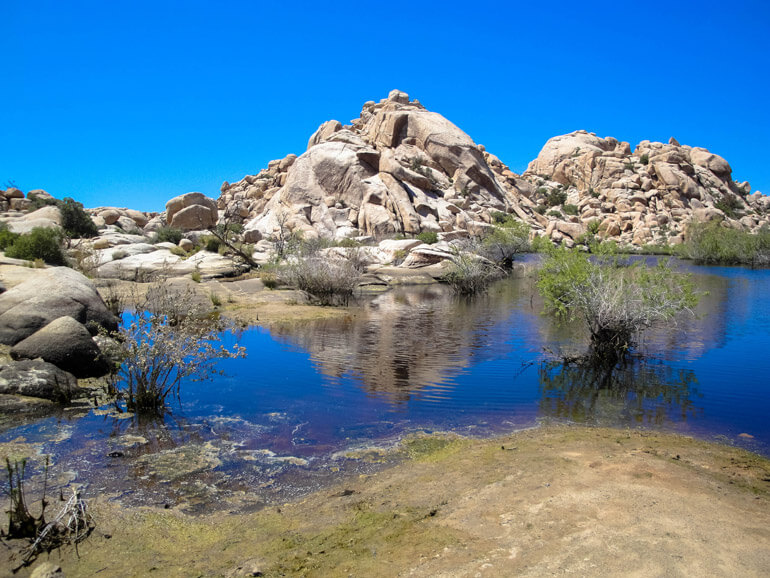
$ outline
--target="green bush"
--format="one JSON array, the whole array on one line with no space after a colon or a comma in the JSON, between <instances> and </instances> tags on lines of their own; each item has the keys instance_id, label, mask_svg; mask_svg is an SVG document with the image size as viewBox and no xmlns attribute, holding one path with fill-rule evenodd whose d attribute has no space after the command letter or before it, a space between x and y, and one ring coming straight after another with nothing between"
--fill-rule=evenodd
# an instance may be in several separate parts
<instances>
[{"instance_id":1,"label":"green bush","mask_svg":"<svg viewBox=\"0 0 770 578\"><path fill-rule=\"evenodd\" d=\"M722 226L719 222L712 221L705 223L691 223L688 228L685 242L678 250L682 257L688 258L700 263L715 264L743 264L753 266L764 266L770 264L770 229L763 227L758 233L754 234Z\"/></svg>"},{"instance_id":2,"label":"green bush","mask_svg":"<svg viewBox=\"0 0 770 578\"><path fill-rule=\"evenodd\" d=\"M170 242L176 245L180 242L183 237L183 232L179 229L174 228L165 226L167 227L162 227L157 230L155 236L155 243L166 242Z\"/></svg>"},{"instance_id":3,"label":"green bush","mask_svg":"<svg viewBox=\"0 0 770 578\"><path fill-rule=\"evenodd\" d=\"M417 235L417 239L426 244L435 244L438 240L438 234L433 231L423 231Z\"/></svg>"},{"instance_id":4,"label":"green bush","mask_svg":"<svg viewBox=\"0 0 770 578\"><path fill-rule=\"evenodd\" d=\"M220 249L221 245L221 240L213 236L205 236L201 238L201 244L203 249L210 252L214 253L218 253Z\"/></svg>"},{"instance_id":5,"label":"green bush","mask_svg":"<svg viewBox=\"0 0 770 578\"><path fill-rule=\"evenodd\" d=\"M594 364L613 366L625 359L638 334L656 323L668 321L681 311L691 311L699 299L689 277L673 271L665 260L660 260L656 266L649 266L640 261L632 265L610 254L591 259L586 253L576 250L552 249L539 272L537 286L545 301L547 308L559 317L584 322L590 334L589 358Z\"/></svg>"},{"instance_id":6,"label":"green bush","mask_svg":"<svg viewBox=\"0 0 770 578\"><path fill-rule=\"evenodd\" d=\"M565 204L562 209L564 213L564 214L571 215L577 215L578 213L578 208L576 205L572 204Z\"/></svg>"},{"instance_id":7,"label":"green bush","mask_svg":"<svg viewBox=\"0 0 770 578\"><path fill-rule=\"evenodd\" d=\"M556 210L552 210L548 211L547 216L551 216L559 219L563 219L563 215L560 211Z\"/></svg>"},{"instance_id":8,"label":"green bush","mask_svg":"<svg viewBox=\"0 0 770 578\"><path fill-rule=\"evenodd\" d=\"M509 215L503 212L499 211L493 211L491 214L493 224L503 224L509 219Z\"/></svg>"},{"instance_id":9,"label":"green bush","mask_svg":"<svg viewBox=\"0 0 770 578\"><path fill-rule=\"evenodd\" d=\"M356 248L361 246L361 242L357 241L356 239L348 238L344 238L339 240L334 244L338 247L345 248Z\"/></svg>"},{"instance_id":10,"label":"green bush","mask_svg":"<svg viewBox=\"0 0 770 578\"><path fill-rule=\"evenodd\" d=\"M516 255L530 250L529 235L529 225L512 217L508 217L502 224L494 227L482 240L480 253L489 260L504 268L511 268Z\"/></svg>"},{"instance_id":11,"label":"green bush","mask_svg":"<svg viewBox=\"0 0 770 578\"><path fill-rule=\"evenodd\" d=\"M552 207L564 204L567 199L567 193L562 190L554 190L550 192L549 191L546 202L549 207Z\"/></svg>"},{"instance_id":12,"label":"green bush","mask_svg":"<svg viewBox=\"0 0 770 578\"><path fill-rule=\"evenodd\" d=\"M541 215L544 215L547 209L547 206L545 205L537 205L534 210L535 210L535 212Z\"/></svg>"},{"instance_id":13,"label":"green bush","mask_svg":"<svg viewBox=\"0 0 770 578\"><path fill-rule=\"evenodd\" d=\"M30 233L19 236L12 245L8 246L5 252L8 257L33 261L37 259L41 259L49 264L56 265L67 265L65 256L61 246L62 239L60 231L51 228L35 227Z\"/></svg>"},{"instance_id":14,"label":"green bush","mask_svg":"<svg viewBox=\"0 0 770 578\"><path fill-rule=\"evenodd\" d=\"M4 250L10 246L18 239L20 235L16 233L10 231L5 223L2 223L2 227L0 227L0 250Z\"/></svg>"},{"instance_id":15,"label":"green bush","mask_svg":"<svg viewBox=\"0 0 770 578\"><path fill-rule=\"evenodd\" d=\"M74 238L90 238L98 235L98 230L91 218L85 211L82 204L73 200L72 198L64 198L62 201L57 203L61 216L62 221L61 224L67 236Z\"/></svg>"},{"instance_id":16,"label":"green bush","mask_svg":"<svg viewBox=\"0 0 770 578\"><path fill-rule=\"evenodd\" d=\"M714 206L722 211L728 217L734 219L740 217L743 207L743 205L739 199L732 195L726 195L716 202Z\"/></svg>"},{"instance_id":17,"label":"green bush","mask_svg":"<svg viewBox=\"0 0 770 578\"><path fill-rule=\"evenodd\" d=\"M649 161L649 156L646 152L645 154L641 155L640 160L641 164L646 165L648 165Z\"/></svg>"}]
</instances>

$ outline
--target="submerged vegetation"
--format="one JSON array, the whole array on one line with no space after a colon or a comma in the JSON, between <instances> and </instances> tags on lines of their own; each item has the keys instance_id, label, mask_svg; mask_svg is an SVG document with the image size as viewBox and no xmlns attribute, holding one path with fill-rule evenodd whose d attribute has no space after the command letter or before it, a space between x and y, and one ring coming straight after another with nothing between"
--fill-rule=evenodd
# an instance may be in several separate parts
<instances>
[{"instance_id":1,"label":"submerged vegetation","mask_svg":"<svg viewBox=\"0 0 770 578\"><path fill-rule=\"evenodd\" d=\"M596 364L612 366L623 361L634 344L636 336L656 323L673 320L679 312L691 312L699 300L690 277L673 271L666 260L659 260L657 265L651 266L642 261L631 263L611 253L591 259L585 252L554 247L550 252L539 273L537 286L549 310L562 319L582 320L590 334L589 358Z\"/></svg>"},{"instance_id":2,"label":"submerged vegetation","mask_svg":"<svg viewBox=\"0 0 770 578\"><path fill-rule=\"evenodd\" d=\"M220 316L209 314L202 306L196 305L192 292L181 295L172 291L166 283L157 283L148 291L144 302L119 330L107 352L116 363L109 380L111 392L124 402L128 411L149 414L162 414L167 410L167 397L174 395L178 397L183 379L204 380L217 373L216 365L219 360L245 356L245 350L236 344L229 347L222 344L223 332L235 329L232 323Z\"/></svg>"}]
</instances>

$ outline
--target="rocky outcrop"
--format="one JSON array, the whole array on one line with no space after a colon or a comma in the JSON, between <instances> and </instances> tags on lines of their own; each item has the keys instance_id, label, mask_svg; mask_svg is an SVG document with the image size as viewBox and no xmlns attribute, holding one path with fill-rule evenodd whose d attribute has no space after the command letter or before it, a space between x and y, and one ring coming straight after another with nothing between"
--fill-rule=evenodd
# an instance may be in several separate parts
<instances>
[{"instance_id":1,"label":"rocky outcrop","mask_svg":"<svg viewBox=\"0 0 770 578\"><path fill-rule=\"evenodd\" d=\"M96 333L99 327L112 331L117 330L118 320L106 307L93 284L84 275L65 267L50 268L0 295L0 343L14 345L25 339L58 318L68 316L87 327L92 333Z\"/></svg>"},{"instance_id":2,"label":"rocky outcrop","mask_svg":"<svg viewBox=\"0 0 770 578\"><path fill-rule=\"evenodd\" d=\"M584 130L550 139L523 175L532 185L536 193L530 199L541 206L552 205L548 214L538 217L538 224L551 239L572 243L585 233L588 223L596 222L601 236L615 239L621 243L639 246L651 243L675 244L681 242L687 226L692 220L721 219L726 226L751 231L768 224L770 200L762 195L750 195L750 184L734 182L731 177L732 170L726 160L702 148L681 145L672 138L667 144L642 140L633 150L628 142L621 142L611 137L601 138ZM575 214L571 217L564 214L565 205L571 205ZM564 201L554 203L559 194Z\"/></svg>"},{"instance_id":3,"label":"rocky outcrop","mask_svg":"<svg viewBox=\"0 0 770 578\"><path fill-rule=\"evenodd\" d=\"M56 319L30 336L15 345L9 353L14 360L40 358L72 374L78 378L94 377L104 375L109 368L101 355L101 351L85 326L68 316L64 316Z\"/></svg>"},{"instance_id":4,"label":"rocky outcrop","mask_svg":"<svg viewBox=\"0 0 770 578\"><path fill-rule=\"evenodd\" d=\"M215 225L218 219L218 209L215 201L198 192L191 192L171 199L166 204L166 220L170 227L186 231L207 229Z\"/></svg>"},{"instance_id":5,"label":"rocky outcrop","mask_svg":"<svg viewBox=\"0 0 770 578\"><path fill-rule=\"evenodd\" d=\"M725 225L752 231L768 223L769 198L759 194L750 195L750 185L731 181L731 166L722 158L698 147L683 146L673 140L667 144L644 141L633 150L628 143L580 131L550 139L521 177L448 120L399 91L392 91L386 100L365 103L359 117L346 126L335 120L323 123L309 139L307 150L300 156L292 155L270 162L267 168L234 184L224 182L217 206L231 219L245 223L246 241L254 242L300 231L306 236L334 238L365 236L380 238L402 233L409 235L435 230L443 237L484 234L497 211L513 214L529 224L536 233L571 246L598 226L601 236L637 246L653 242L680 243L687 225L692 219L723 218Z\"/></svg>"},{"instance_id":6,"label":"rocky outcrop","mask_svg":"<svg viewBox=\"0 0 770 578\"><path fill-rule=\"evenodd\" d=\"M307 151L298 157L294 155L269 163L267 169L234 184L224 183L218 203L220 209L245 222L246 236L273 238L285 231L300 231L306 236L337 238L367 235L380 238L399 233L414 234L425 231L444 232L469 229L490 223L494 211L524 213L518 204L515 175L510 183L502 173L505 168L498 160L499 172L489 165L490 156L465 133L439 114L428 111L416 100L410 101L405 92L393 91L386 100L365 103L359 118L344 126L337 121L325 122L310 138Z\"/></svg>"}]
</instances>

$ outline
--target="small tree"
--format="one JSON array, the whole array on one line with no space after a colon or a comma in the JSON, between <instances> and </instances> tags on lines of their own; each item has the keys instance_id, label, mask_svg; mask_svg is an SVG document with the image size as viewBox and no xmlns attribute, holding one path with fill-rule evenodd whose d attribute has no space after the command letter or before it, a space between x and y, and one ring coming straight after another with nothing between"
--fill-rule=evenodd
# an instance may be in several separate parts
<instances>
[{"instance_id":1,"label":"small tree","mask_svg":"<svg viewBox=\"0 0 770 578\"><path fill-rule=\"evenodd\" d=\"M85 211L82 204L70 198L64 198L61 202L57 202L58 207L61 215L61 224L67 236L71 238L90 238L98 235L98 230L91 218Z\"/></svg>"},{"instance_id":2,"label":"small tree","mask_svg":"<svg viewBox=\"0 0 770 578\"><path fill-rule=\"evenodd\" d=\"M183 379L204 380L217 373L216 364L220 359L241 357L245 356L245 350L237 345L229 348L221 343L222 333L233 328L223 317L211 315L200 306L194 304L194 297L191 292L183 296L171 290L165 282L160 282L150 289L143 305L138 308L133 317L123 324L117 336L116 344L108 354L120 361L110 378L110 387L126 404L127 409L138 413L161 414L166 410L166 401L169 395L179 395Z\"/></svg>"},{"instance_id":3,"label":"small tree","mask_svg":"<svg viewBox=\"0 0 770 578\"><path fill-rule=\"evenodd\" d=\"M562 318L583 320L590 334L591 345L589 356L595 363L613 365L624 359L638 334L656 323L671 320L682 311L692 311L698 300L689 276L673 272L666 260L660 260L656 266L649 266L641 261L634 264L625 263L611 255L592 260L584 252L556 248L551 251L540 272L537 285L549 309Z\"/></svg>"},{"instance_id":4,"label":"small tree","mask_svg":"<svg viewBox=\"0 0 770 578\"><path fill-rule=\"evenodd\" d=\"M482 240L481 247L483 255L501 267L508 269L512 267L515 256L530 249L529 234L529 228L527 224L508 216L501 224L495 226Z\"/></svg>"}]
</instances>

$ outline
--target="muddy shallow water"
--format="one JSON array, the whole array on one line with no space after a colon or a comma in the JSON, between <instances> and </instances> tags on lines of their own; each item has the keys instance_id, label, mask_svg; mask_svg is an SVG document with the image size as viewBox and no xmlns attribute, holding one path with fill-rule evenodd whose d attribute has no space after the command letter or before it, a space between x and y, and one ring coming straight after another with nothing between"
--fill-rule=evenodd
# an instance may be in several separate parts
<instances>
[{"instance_id":1,"label":"muddy shallow water","mask_svg":"<svg viewBox=\"0 0 770 578\"><path fill-rule=\"evenodd\" d=\"M128 504L179 505L189 512L202 512L236 500L240 509L257 509L267 502L302 495L329 482L340 472L370 473L392 458L387 448L407 432L449 431L471 436L488 436L531 426L543 421L571 421L596 425L656 428L724 441L770 456L770 427L765 417L770 406L766 357L770 340L770 271L682 266L693 271L704 295L695 318L683 318L668 327L650 331L644 338L644 357L610 376L597 376L559 362L560 354L580 352L586 345L579 326L560 326L541 314L542 304L534 291L532 279L509 279L494 286L488 295L470 301L456 299L442 286L402 287L365 299L344 318L278 324L246 331L239 342L248 349L248 358L224 363L225 378L184 385L181 400L163 422L144 423L107 411L82 408L4 430L0 443L15 441L22 452L51 455L55 484L85 483L88 492L115 497Z\"/></svg>"}]
</instances>

